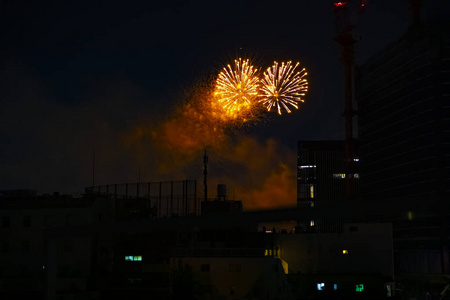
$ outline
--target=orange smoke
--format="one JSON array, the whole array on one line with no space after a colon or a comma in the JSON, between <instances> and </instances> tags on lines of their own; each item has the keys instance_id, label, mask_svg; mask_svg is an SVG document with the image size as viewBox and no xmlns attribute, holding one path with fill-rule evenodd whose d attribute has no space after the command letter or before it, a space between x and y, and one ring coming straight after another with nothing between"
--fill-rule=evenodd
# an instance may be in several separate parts
<instances>
[{"instance_id":1,"label":"orange smoke","mask_svg":"<svg viewBox=\"0 0 450 300\"><path fill-rule=\"evenodd\" d=\"M134 148L141 164L147 164L147 169L155 170L154 178L160 178L170 176L174 179L186 178L197 179L201 188L202 168L201 164L203 151L207 148L210 159L208 168L209 198L215 198L215 188L217 183L225 183L228 187L230 200L235 195L237 200L243 201L244 209L260 209L296 205L296 185L295 164L296 154L273 139L269 139L262 142L253 137L239 134L236 129L248 120L254 119L256 115L238 120L224 113L222 108L214 98L212 86L204 86L193 91L187 96L184 104L179 106L170 117L155 125L139 125L124 133L122 141L130 148Z\"/></svg>"}]
</instances>

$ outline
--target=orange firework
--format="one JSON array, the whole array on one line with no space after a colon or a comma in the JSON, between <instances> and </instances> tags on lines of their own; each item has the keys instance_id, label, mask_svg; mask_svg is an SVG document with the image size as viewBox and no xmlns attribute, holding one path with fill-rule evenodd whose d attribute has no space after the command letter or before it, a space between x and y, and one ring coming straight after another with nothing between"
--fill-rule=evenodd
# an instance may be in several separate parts
<instances>
[{"instance_id":1,"label":"orange firework","mask_svg":"<svg viewBox=\"0 0 450 300\"><path fill-rule=\"evenodd\" d=\"M298 72L296 69L300 63L297 63L293 66L291 61L281 63L281 66L275 61L273 66L268 68L266 72L264 72L264 77L261 82L262 85L260 91L260 102L266 107L267 111L270 111L272 107L276 107L279 115L281 115L282 109L289 113L292 111L288 108L291 106L298 109L298 102L305 102L302 98L308 90L308 83L305 77L306 77L307 73L304 68Z\"/></svg>"},{"instance_id":2,"label":"orange firework","mask_svg":"<svg viewBox=\"0 0 450 300\"><path fill-rule=\"evenodd\" d=\"M257 101L259 86L258 70L251 65L250 66L249 60L243 60L241 58L234 60L234 67L228 64L219 75L216 81L216 90L214 95L218 97L218 101L229 117L236 118L241 116L253 108Z\"/></svg>"}]
</instances>

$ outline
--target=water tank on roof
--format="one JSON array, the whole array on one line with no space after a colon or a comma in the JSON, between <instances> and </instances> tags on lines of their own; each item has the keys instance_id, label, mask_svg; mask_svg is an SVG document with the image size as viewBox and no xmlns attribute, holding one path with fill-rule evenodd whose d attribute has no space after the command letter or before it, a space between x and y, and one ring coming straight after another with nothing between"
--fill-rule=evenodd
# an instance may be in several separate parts
<instances>
[{"instance_id":1,"label":"water tank on roof","mask_svg":"<svg viewBox=\"0 0 450 300\"><path fill-rule=\"evenodd\" d=\"M218 184L217 189L217 199L221 201L227 200L227 197L226 184Z\"/></svg>"}]
</instances>

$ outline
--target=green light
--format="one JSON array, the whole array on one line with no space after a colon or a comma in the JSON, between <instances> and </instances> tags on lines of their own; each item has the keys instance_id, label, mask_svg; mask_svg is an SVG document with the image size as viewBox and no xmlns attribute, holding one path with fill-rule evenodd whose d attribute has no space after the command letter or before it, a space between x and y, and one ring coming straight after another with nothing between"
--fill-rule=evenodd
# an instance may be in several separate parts
<instances>
[{"instance_id":1,"label":"green light","mask_svg":"<svg viewBox=\"0 0 450 300\"><path fill-rule=\"evenodd\" d=\"M364 290L364 284L357 284L356 287L356 292L363 292Z\"/></svg>"},{"instance_id":2,"label":"green light","mask_svg":"<svg viewBox=\"0 0 450 300\"><path fill-rule=\"evenodd\" d=\"M125 261L142 261L142 256L125 256Z\"/></svg>"}]
</instances>

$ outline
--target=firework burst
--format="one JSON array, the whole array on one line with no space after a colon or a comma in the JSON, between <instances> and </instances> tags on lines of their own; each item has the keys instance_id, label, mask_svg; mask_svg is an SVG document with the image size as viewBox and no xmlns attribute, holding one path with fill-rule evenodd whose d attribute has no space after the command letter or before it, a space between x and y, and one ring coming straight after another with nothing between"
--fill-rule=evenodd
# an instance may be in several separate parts
<instances>
[{"instance_id":1,"label":"firework burst","mask_svg":"<svg viewBox=\"0 0 450 300\"><path fill-rule=\"evenodd\" d=\"M251 65L248 60L243 60L241 58L234 60L234 65L232 66L228 64L220 73L216 81L216 89L215 94L218 98L218 101L229 117L236 118L240 116L242 112L249 111L254 107L258 96L259 86L258 70Z\"/></svg>"},{"instance_id":2,"label":"firework burst","mask_svg":"<svg viewBox=\"0 0 450 300\"><path fill-rule=\"evenodd\" d=\"M266 108L268 112L274 107L276 107L279 115L284 110L289 113L292 111L288 107L291 106L297 109L299 102L305 102L302 98L308 90L308 83L305 77L306 77L307 73L304 68L300 71L296 70L300 63L293 65L291 61L281 63L281 66L275 61L273 66L269 67L265 73L264 71L264 77L261 81L260 96L260 101Z\"/></svg>"}]
</instances>

